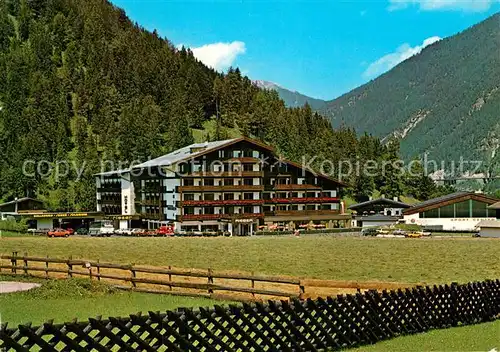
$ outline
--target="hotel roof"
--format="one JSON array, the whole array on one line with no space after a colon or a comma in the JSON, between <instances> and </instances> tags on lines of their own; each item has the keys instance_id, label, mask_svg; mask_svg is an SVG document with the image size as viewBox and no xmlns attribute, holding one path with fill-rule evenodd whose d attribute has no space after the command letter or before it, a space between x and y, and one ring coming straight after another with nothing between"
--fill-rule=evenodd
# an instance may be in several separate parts
<instances>
[{"instance_id":1,"label":"hotel roof","mask_svg":"<svg viewBox=\"0 0 500 352\"><path fill-rule=\"evenodd\" d=\"M405 215L409 215L418 213L436 208L455 203L471 199L487 203L492 204L498 201L498 199L479 193L461 191L435 198L416 204L410 208L405 210L404 213Z\"/></svg>"}]
</instances>

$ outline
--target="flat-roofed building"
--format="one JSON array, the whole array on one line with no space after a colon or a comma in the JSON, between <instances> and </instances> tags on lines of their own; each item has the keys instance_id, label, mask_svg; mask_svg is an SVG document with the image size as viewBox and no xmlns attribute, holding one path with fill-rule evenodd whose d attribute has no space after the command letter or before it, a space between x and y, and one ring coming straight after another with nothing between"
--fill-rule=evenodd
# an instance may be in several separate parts
<instances>
[{"instance_id":1,"label":"flat-roofed building","mask_svg":"<svg viewBox=\"0 0 500 352\"><path fill-rule=\"evenodd\" d=\"M306 167L279 157L271 147L258 141L244 137L228 140L193 144L126 170L107 172L96 175L98 210L107 214L138 215L153 228L165 223L174 223L177 231L228 231L237 235L254 233L259 225L270 224L285 224L290 227L297 227L304 223L319 222L329 225L350 222L350 216L343 213L338 190L346 185L326 175L317 173ZM120 221L120 227L129 227L130 221Z\"/></svg>"},{"instance_id":2,"label":"flat-roofed building","mask_svg":"<svg viewBox=\"0 0 500 352\"><path fill-rule=\"evenodd\" d=\"M419 203L404 211L404 219L407 224L418 224L429 230L460 231L473 231L478 223L484 220L495 220L497 216L497 211L488 207L499 200L481 193L463 192L457 192L445 196L432 199Z\"/></svg>"}]
</instances>

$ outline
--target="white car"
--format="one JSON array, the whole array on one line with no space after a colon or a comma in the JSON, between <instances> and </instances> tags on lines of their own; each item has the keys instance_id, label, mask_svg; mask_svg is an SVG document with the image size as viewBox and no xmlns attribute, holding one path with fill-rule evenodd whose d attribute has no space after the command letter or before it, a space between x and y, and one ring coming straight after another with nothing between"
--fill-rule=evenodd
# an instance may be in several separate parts
<instances>
[{"instance_id":1,"label":"white car","mask_svg":"<svg viewBox=\"0 0 500 352\"><path fill-rule=\"evenodd\" d=\"M108 237L114 234L115 230L113 225L111 221L96 221L90 224L88 234L91 236L106 236Z\"/></svg>"}]
</instances>

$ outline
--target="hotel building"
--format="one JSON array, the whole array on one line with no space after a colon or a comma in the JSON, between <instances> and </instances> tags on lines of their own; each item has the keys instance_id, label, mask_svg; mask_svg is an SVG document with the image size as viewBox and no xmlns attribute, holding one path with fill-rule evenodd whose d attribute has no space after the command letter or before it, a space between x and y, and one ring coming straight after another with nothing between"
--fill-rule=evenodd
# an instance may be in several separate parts
<instances>
[{"instance_id":1,"label":"hotel building","mask_svg":"<svg viewBox=\"0 0 500 352\"><path fill-rule=\"evenodd\" d=\"M248 138L237 138L228 140L194 144L128 169L101 173L96 175L97 195L97 210L119 220L121 228L135 226L134 221L147 222L150 229L166 223L174 223L176 231L227 231L236 235L251 234L257 230L259 225L279 225L291 228L312 222L321 223L330 228L350 223L350 215L344 213L338 191L346 184L295 163L280 158L270 146Z\"/></svg>"}]
</instances>

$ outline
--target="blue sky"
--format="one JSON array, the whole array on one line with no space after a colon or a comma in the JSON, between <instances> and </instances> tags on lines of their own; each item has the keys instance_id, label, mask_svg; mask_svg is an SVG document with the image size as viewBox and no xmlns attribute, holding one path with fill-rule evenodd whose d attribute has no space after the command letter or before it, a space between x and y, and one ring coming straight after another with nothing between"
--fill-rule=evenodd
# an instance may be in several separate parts
<instances>
[{"instance_id":1,"label":"blue sky","mask_svg":"<svg viewBox=\"0 0 500 352\"><path fill-rule=\"evenodd\" d=\"M124 9L130 18L149 30L156 29L160 35L167 38L176 45L184 45L193 49L196 56L208 65L223 71L230 65L238 67L253 80L266 80L313 97L332 99L376 77L410 55L417 53L426 45L461 31L500 10L500 0L380 0L362 1L358 0L340 1L267 1L263 0L245 1L221 0L215 1L143 0L110 0L116 5Z\"/></svg>"}]
</instances>

